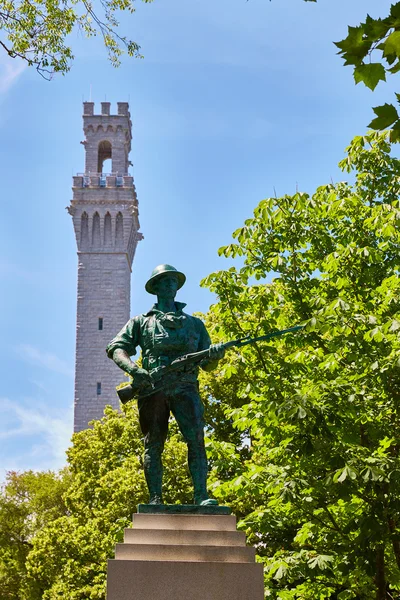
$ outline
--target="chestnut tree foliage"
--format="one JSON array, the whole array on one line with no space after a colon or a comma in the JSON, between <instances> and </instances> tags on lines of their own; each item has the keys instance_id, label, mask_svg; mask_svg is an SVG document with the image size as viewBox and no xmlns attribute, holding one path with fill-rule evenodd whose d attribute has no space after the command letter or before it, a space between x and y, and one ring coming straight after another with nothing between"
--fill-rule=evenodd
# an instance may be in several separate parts
<instances>
[{"instance_id":1,"label":"chestnut tree foliage","mask_svg":"<svg viewBox=\"0 0 400 600\"><path fill-rule=\"evenodd\" d=\"M10 474L0 494L0 599L5 600L57 600L61 598L71 600L105 600L107 558L114 558L114 545L123 539L123 528L131 526L132 516L138 503L147 502L147 491L142 468L142 441L135 406L131 405L121 413L106 407L104 419L95 422L93 428L73 435L73 444L68 452L68 467L57 476L50 473L36 474L30 473ZM190 503L192 493L186 466L186 448L173 426L164 454L165 476L165 500L170 503Z\"/></svg>"},{"instance_id":2,"label":"chestnut tree foliage","mask_svg":"<svg viewBox=\"0 0 400 600\"><path fill-rule=\"evenodd\" d=\"M216 496L244 518L242 522L265 567L269 597L277 600L308 599L366 600L400 598L400 278L400 161L390 155L389 133L372 133L354 139L341 166L344 171L355 171L355 184L341 183L321 186L312 196L304 193L262 200L244 226L234 231L234 243L219 249L221 255L237 260L237 265L210 275L202 283L218 295L206 319L214 340L259 335L301 323L306 327L299 333L228 352L218 376L202 375L211 414L222 415L225 429L241 432L241 441L229 442L229 434L212 443L210 451L217 467L214 484Z\"/></svg>"},{"instance_id":3,"label":"chestnut tree foliage","mask_svg":"<svg viewBox=\"0 0 400 600\"><path fill-rule=\"evenodd\" d=\"M349 26L347 38L336 43L345 65L350 65L353 69L354 77L356 84L362 82L373 91L380 81L386 81L386 77L391 74L397 74L400 70L400 1L391 5L389 14L381 18L373 18L367 14L365 21L356 26ZM368 126L375 130L381 130L391 127L391 141L400 141L400 117L397 105L400 101L400 94L396 94L396 104L386 103L373 109L376 116Z\"/></svg>"},{"instance_id":4,"label":"chestnut tree foliage","mask_svg":"<svg viewBox=\"0 0 400 600\"><path fill-rule=\"evenodd\" d=\"M338 54L343 58L344 64L353 68L354 79L356 84L361 82L373 91L380 82L385 82L388 75L397 74L400 70L400 2L395 2L390 7L389 14L374 18L367 14L365 20L359 24L348 27L348 35L342 40L334 43L339 50ZM368 126L374 130L382 130L391 127L391 142L400 142L400 118L398 105L400 101L400 94L396 94L396 104L388 103L374 108L375 117ZM317 0L304 0L308 2L317 2ZM376 6L379 10L379 1Z\"/></svg>"},{"instance_id":5,"label":"chestnut tree foliage","mask_svg":"<svg viewBox=\"0 0 400 600\"><path fill-rule=\"evenodd\" d=\"M33 539L37 532L47 527L50 523L67 514L67 510L63 496L69 486L70 481L68 472L64 470L57 475L51 472L36 473L29 471L19 474L15 472L9 472L0 494L0 599L5 600L19 600L22 596L22 590L25 585L27 576L26 565L27 558L33 547Z\"/></svg>"}]
</instances>

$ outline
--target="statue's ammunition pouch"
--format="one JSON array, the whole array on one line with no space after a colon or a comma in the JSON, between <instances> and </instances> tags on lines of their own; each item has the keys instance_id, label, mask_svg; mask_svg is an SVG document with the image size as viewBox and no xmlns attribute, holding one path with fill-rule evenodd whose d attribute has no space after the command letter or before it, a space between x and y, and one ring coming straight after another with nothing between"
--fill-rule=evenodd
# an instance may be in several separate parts
<instances>
[{"instance_id":1,"label":"statue's ammunition pouch","mask_svg":"<svg viewBox=\"0 0 400 600\"><path fill-rule=\"evenodd\" d=\"M163 354L157 355L149 354L143 356L142 360L143 368L149 371L158 367L163 366L168 366L172 362L173 358L171 358L166 355L161 355Z\"/></svg>"}]
</instances>

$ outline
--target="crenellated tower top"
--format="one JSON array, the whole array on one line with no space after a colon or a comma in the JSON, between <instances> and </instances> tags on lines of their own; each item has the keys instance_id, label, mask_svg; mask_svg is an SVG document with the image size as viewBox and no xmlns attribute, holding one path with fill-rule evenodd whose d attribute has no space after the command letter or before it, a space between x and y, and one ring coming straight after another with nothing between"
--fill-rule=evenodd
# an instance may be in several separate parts
<instances>
[{"instance_id":1,"label":"crenellated tower top","mask_svg":"<svg viewBox=\"0 0 400 600\"><path fill-rule=\"evenodd\" d=\"M78 251L83 252L108 253L111 249L115 252L125 252L130 266L132 263L137 243L143 236L139 233L138 204L133 177L128 173L129 155L131 149L132 129L128 102L117 102L117 115L110 114L110 102L101 102L101 114L94 114L94 102L83 102L83 127L85 139L82 143L85 148L85 172L73 176L73 197L69 211L73 218ZM111 158L111 173L104 173L104 162Z\"/></svg>"},{"instance_id":2,"label":"crenellated tower top","mask_svg":"<svg viewBox=\"0 0 400 600\"><path fill-rule=\"evenodd\" d=\"M132 137L129 105L125 102L117 102L117 115L110 114L111 103L107 102L101 102L101 114L94 114L94 102L83 102L83 127L86 139L82 142L85 147L85 174L102 174L104 161L108 159L112 159L112 174L123 176L128 174L129 158Z\"/></svg>"}]
</instances>

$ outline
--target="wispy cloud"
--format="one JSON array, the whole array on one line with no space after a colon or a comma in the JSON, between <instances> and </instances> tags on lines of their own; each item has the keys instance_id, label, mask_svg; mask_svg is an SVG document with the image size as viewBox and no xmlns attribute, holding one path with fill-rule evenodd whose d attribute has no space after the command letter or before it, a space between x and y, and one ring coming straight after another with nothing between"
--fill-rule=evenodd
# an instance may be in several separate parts
<instances>
[{"instance_id":1,"label":"wispy cloud","mask_svg":"<svg viewBox=\"0 0 400 600\"><path fill-rule=\"evenodd\" d=\"M11 87L15 84L20 76L27 66L25 62L17 58L13 59L9 57L1 50L0 57L0 94L4 94L9 91Z\"/></svg>"},{"instance_id":2,"label":"wispy cloud","mask_svg":"<svg viewBox=\"0 0 400 600\"><path fill-rule=\"evenodd\" d=\"M22 359L33 364L38 365L48 370L70 377L74 377L74 372L72 368L68 363L56 356L56 355L42 350L29 344L19 344L16 348L17 352L20 354Z\"/></svg>"},{"instance_id":3,"label":"wispy cloud","mask_svg":"<svg viewBox=\"0 0 400 600\"><path fill-rule=\"evenodd\" d=\"M7 443L17 443L19 451L10 456L12 464L9 464L8 457L5 457L3 452L2 462L7 462L3 467L8 470L13 469L57 469L62 467L66 462L65 452L69 445L72 432L72 407L68 410L55 409L44 406L37 406L37 400L32 400L33 408L13 402L7 398L0 398L0 439L4 448Z\"/></svg>"}]
</instances>

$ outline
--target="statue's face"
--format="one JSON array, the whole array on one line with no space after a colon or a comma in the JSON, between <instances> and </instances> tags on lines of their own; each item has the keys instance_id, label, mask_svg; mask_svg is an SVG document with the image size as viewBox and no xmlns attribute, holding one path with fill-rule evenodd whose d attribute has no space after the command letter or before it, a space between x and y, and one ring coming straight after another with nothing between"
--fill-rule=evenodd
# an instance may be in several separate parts
<instances>
[{"instance_id":1,"label":"statue's face","mask_svg":"<svg viewBox=\"0 0 400 600\"><path fill-rule=\"evenodd\" d=\"M177 276L172 273L164 273L154 284L154 289L156 293L159 298L168 299L174 299L178 289L179 284Z\"/></svg>"}]
</instances>

